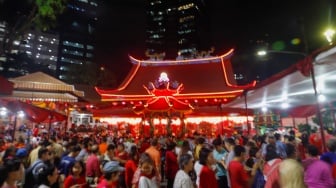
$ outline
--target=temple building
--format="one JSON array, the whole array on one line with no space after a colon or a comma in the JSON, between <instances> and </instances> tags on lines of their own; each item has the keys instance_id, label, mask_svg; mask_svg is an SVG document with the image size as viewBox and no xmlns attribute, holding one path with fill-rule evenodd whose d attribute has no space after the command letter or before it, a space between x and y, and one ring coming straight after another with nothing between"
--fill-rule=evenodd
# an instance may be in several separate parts
<instances>
[{"instance_id":1,"label":"temple building","mask_svg":"<svg viewBox=\"0 0 336 188\"><path fill-rule=\"evenodd\" d=\"M246 124L248 117L252 113L244 109L236 109L222 108L223 105L234 100L239 96L243 95L245 89L254 87L255 82L242 86L236 84L232 70L230 61L233 54L233 49L222 55L204 58L181 60L159 60L155 61L147 60L139 60L130 56L130 60L133 65L131 70L128 75L122 83L117 89L106 89L96 88L103 101L111 101L113 108L106 110L97 110L93 113L107 117L118 116L119 111L125 115L125 111L134 112L131 116L153 121L148 124L156 124L154 119L169 119L167 121L178 118L178 124L184 124L186 119L193 117L201 117L206 118L209 116L218 118L214 125L228 120L232 116L243 117L243 119L238 120L234 123ZM197 124L205 120L198 120Z\"/></svg>"}]
</instances>

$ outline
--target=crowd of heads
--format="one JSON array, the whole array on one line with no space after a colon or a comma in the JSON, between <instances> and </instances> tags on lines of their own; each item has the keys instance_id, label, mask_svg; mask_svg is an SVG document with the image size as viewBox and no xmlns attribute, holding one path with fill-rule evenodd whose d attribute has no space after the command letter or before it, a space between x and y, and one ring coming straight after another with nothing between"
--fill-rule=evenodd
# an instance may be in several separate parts
<instances>
[{"instance_id":1,"label":"crowd of heads","mask_svg":"<svg viewBox=\"0 0 336 188\"><path fill-rule=\"evenodd\" d=\"M170 153L176 155L174 171L176 174L178 169L188 172L194 172L196 163L202 166L215 166L214 169L224 167L224 171L228 171L229 163L221 165L219 159L216 159L214 153L224 151L228 154L232 153L234 158L245 166L247 170L250 174L255 167L257 161L263 161L265 164L258 164L261 171L263 171L262 166L270 162L278 159L282 160L277 171L279 174L279 181L295 187L302 187L305 171L303 161L307 158L317 158L322 154L318 147L310 143L304 143L303 138L295 137L295 132L291 131L288 134L270 133L263 135L253 136L244 136L239 134L232 136L225 136L219 135L215 138L211 138L200 135L194 135L194 137L182 138L178 138L171 136L164 136L149 138L141 138L135 142L131 137L101 137L93 135L83 137L75 135L68 137L61 138L53 137L34 138L37 142L32 141L28 142L23 139L19 139L14 143L2 143L7 144L2 153L0 171L0 184L2 185L6 182L19 182L26 176L23 172L31 167L36 160L41 160L44 164L33 170L33 175L36 185L53 185L65 180L69 175L88 178L88 171L92 168L88 166L87 160L92 155L96 156L99 163L99 173L94 175L99 178L114 182L125 176L125 166L128 161L133 161L137 168L137 171L133 170L134 177L139 176L127 181L139 183L140 176L144 175L154 177L160 179L165 176L166 171L170 164L166 164L166 160ZM336 153L336 139L329 139L327 143L328 151ZM154 148L158 151L160 156L157 160L152 151L148 151L148 148ZM197 185L196 171L193 175L189 174L193 182ZM324 158L328 164L332 165L334 161L330 158ZM68 164L67 158L73 158L74 160ZM162 164L158 167L158 159ZM92 180L96 184L100 181ZM297 172L297 176L292 175Z\"/></svg>"}]
</instances>

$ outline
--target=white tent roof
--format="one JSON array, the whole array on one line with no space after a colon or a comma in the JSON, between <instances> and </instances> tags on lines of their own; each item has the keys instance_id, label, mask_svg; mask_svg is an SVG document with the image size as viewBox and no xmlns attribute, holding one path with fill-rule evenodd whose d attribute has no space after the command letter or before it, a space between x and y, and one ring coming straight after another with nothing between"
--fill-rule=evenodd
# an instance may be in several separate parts
<instances>
[{"instance_id":1,"label":"white tent roof","mask_svg":"<svg viewBox=\"0 0 336 188\"><path fill-rule=\"evenodd\" d=\"M296 107L305 105L316 104L316 99L314 93L313 84L311 76L306 77L293 65L292 67L260 83L253 89L247 91L247 108L254 109L262 108L263 107L279 109L284 102L288 103L290 107ZM336 47L333 47L319 53L314 57L312 62L314 67L316 84L318 92L325 96L327 102L331 102L336 101ZM242 96L236 100L224 105L228 107L245 108L245 98Z\"/></svg>"}]
</instances>

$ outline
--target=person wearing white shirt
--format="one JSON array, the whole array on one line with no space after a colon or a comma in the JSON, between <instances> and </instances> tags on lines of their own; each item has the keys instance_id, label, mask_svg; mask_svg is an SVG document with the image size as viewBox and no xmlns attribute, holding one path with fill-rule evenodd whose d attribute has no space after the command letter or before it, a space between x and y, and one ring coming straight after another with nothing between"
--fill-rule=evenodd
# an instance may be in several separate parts
<instances>
[{"instance_id":1,"label":"person wearing white shirt","mask_svg":"<svg viewBox=\"0 0 336 188\"><path fill-rule=\"evenodd\" d=\"M196 161L194 165L194 169L196 174L196 183L197 187L199 187L200 179L200 173L203 167L203 165L198 162L200 161Z\"/></svg>"},{"instance_id":2,"label":"person wearing white shirt","mask_svg":"<svg viewBox=\"0 0 336 188\"><path fill-rule=\"evenodd\" d=\"M173 188L194 188L194 187L193 183L189 175L189 172L193 170L193 160L192 155L188 154L182 154L179 159L179 165L180 169L177 173L174 181Z\"/></svg>"},{"instance_id":3,"label":"person wearing white shirt","mask_svg":"<svg viewBox=\"0 0 336 188\"><path fill-rule=\"evenodd\" d=\"M145 176L141 176L139 180L139 188L156 188L158 187L156 182L149 178Z\"/></svg>"},{"instance_id":4,"label":"person wearing white shirt","mask_svg":"<svg viewBox=\"0 0 336 188\"><path fill-rule=\"evenodd\" d=\"M147 153L143 153L140 158L139 161L139 166L140 172L138 182L138 188L157 188L159 187L158 174L155 167L154 162L151 158ZM137 176L135 172L133 179L138 177Z\"/></svg>"}]
</instances>

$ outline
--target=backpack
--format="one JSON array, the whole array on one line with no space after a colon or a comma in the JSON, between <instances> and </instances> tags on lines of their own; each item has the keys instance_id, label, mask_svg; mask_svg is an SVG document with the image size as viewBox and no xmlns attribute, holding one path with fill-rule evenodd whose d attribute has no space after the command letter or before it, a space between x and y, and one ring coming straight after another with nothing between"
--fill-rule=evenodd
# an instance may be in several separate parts
<instances>
[{"instance_id":1,"label":"backpack","mask_svg":"<svg viewBox=\"0 0 336 188\"><path fill-rule=\"evenodd\" d=\"M32 166L25 170L25 181L23 187L24 188L30 188L35 187L36 183L37 185L36 179L33 173L33 170L39 165L43 163L44 162L40 161L38 162L37 162Z\"/></svg>"}]
</instances>

